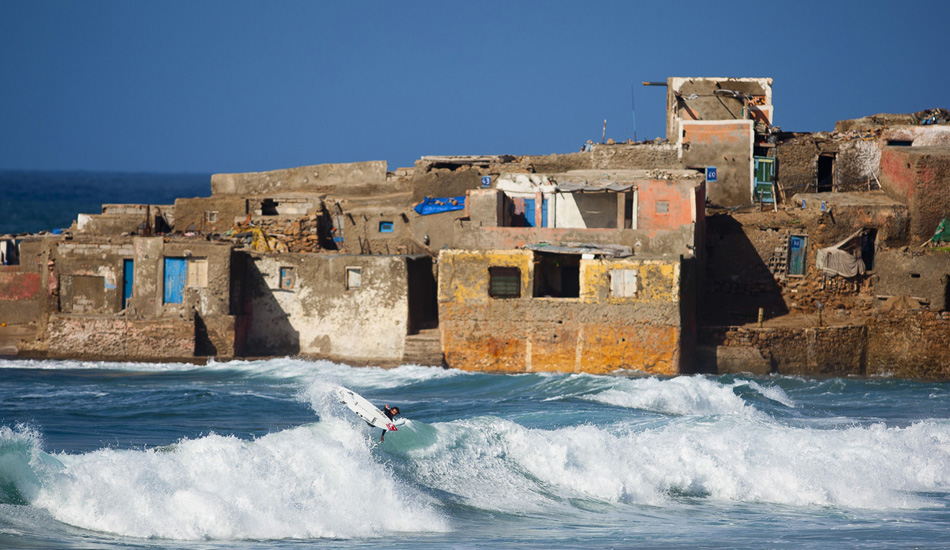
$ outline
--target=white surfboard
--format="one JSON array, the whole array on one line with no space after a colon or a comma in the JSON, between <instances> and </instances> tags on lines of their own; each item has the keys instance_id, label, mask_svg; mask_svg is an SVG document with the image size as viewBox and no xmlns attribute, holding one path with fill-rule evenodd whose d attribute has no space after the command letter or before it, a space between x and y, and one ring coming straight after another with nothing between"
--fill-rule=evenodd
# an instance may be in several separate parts
<instances>
[{"instance_id":1,"label":"white surfboard","mask_svg":"<svg viewBox=\"0 0 950 550\"><path fill-rule=\"evenodd\" d=\"M344 387L340 387L338 391L341 401L351 410L371 426L382 429L392 431L398 431L395 423L386 416L382 411L360 395Z\"/></svg>"}]
</instances>

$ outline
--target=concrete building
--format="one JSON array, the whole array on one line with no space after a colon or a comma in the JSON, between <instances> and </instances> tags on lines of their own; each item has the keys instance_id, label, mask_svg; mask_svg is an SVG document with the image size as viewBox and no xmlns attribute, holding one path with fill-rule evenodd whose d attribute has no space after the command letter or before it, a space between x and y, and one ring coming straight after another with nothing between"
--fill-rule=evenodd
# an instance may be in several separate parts
<instances>
[{"instance_id":1,"label":"concrete building","mask_svg":"<svg viewBox=\"0 0 950 550\"><path fill-rule=\"evenodd\" d=\"M539 371L608 372L619 369L635 369L660 374L675 374L685 371L694 345L697 280L697 236L703 233L705 197L702 176L685 170L677 173L623 171L590 173L582 171L543 175L501 174L492 189L470 191L457 247L439 252L439 324L446 365L466 369L511 372Z\"/></svg>"}]
</instances>

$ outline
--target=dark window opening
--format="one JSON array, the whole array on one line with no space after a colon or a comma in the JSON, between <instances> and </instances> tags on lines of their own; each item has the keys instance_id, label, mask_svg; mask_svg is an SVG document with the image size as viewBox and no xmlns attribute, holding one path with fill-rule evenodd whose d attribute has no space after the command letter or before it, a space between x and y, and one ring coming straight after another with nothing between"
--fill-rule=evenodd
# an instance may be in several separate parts
<instances>
[{"instance_id":1,"label":"dark window opening","mask_svg":"<svg viewBox=\"0 0 950 550\"><path fill-rule=\"evenodd\" d=\"M265 199L261 201L261 214L265 216L273 216L278 215L277 207L280 206L278 202L272 199Z\"/></svg>"},{"instance_id":2,"label":"dark window opening","mask_svg":"<svg viewBox=\"0 0 950 550\"><path fill-rule=\"evenodd\" d=\"M521 276L520 269L515 267L489 267L489 296L496 298L519 298L521 295Z\"/></svg>"},{"instance_id":3,"label":"dark window opening","mask_svg":"<svg viewBox=\"0 0 950 550\"><path fill-rule=\"evenodd\" d=\"M874 267L875 251L875 245L877 229L866 229L862 235L861 250L861 257L865 265L866 271L872 271Z\"/></svg>"},{"instance_id":4,"label":"dark window opening","mask_svg":"<svg viewBox=\"0 0 950 550\"><path fill-rule=\"evenodd\" d=\"M628 229L632 228L632 222L634 214L633 207L633 192L629 192L624 194L624 228Z\"/></svg>"},{"instance_id":5,"label":"dark window opening","mask_svg":"<svg viewBox=\"0 0 950 550\"><path fill-rule=\"evenodd\" d=\"M833 180L835 160L835 155L831 154L823 154L818 157L817 172L817 192L829 192L833 190Z\"/></svg>"},{"instance_id":6,"label":"dark window opening","mask_svg":"<svg viewBox=\"0 0 950 550\"><path fill-rule=\"evenodd\" d=\"M911 278L920 278L921 276L921 274L917 273L911 273Z\"/></svg>"},{"instance_id":7,"label":"dark window opening","mask_svg":"<svg viewBox=\"0 0 950 550\"><path fill-rule=\"evenodd\" d=\"M913 141L909 140L887 140L887 146L895 146L908 147L912 146Z\"/></svg>"},{"instance_id":8,"label":"dark window opening","mask_svg":"<svg viewBox=\"0 0 950 550\"><path fill-rule=\"evenodd\" d=\"M553 297L574 298L579 297L579 286L580 256L573 254L547 254L540 253L536 255L534 297Z\"/></svg>"}]
</instances>

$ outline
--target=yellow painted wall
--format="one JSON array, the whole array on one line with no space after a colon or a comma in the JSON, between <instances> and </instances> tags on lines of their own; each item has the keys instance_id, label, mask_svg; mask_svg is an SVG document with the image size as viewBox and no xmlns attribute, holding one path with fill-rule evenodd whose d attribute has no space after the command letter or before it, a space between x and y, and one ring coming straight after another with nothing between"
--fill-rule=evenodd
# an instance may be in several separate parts
<instances>
[{"instance_id":1,"label":"yellow painted wall","mask_svg":"<svg viewBox=\"0 0 950 550\"><path fill-rule=\"evenodd\" d=\"M481 251L454 251L444 250L439 258L439 309L442 344L448 366L469 370L507 372L582 372L604 374L622 369L639 370L660 375L673 375L679 372L682 324L679 314L680 288L679 260L646 260L630 258L615 260L582 260L580 268L580 298L533 298L533 252L526 250ZM488 268L492 266L517 267L522 270L522 298L496 299L488 297ZM630 297L609 297L611 269L632 269L637 271L637 294Z\"/></svg>"}]
</instances>

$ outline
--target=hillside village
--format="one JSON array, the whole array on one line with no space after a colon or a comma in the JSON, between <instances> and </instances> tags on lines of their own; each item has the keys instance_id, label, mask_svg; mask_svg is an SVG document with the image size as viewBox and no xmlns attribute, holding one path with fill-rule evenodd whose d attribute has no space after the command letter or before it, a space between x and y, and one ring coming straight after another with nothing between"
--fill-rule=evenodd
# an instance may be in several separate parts
<instances>
[{"instance_id":1,"label":"hillside village","mask_svg":"<svg viewBox=\"0 0 950 550\"><path fill-rule=\"evenodd\" d=\"M103 204L101 213L81 214L64 234L10 235L0 239L0 354L29 357L129 360L191 360L293 355L384 366L410 363L494 372L642 372L659 375L736 372L950 379L950 114L943 109L839 121L834 132L791 133L774 125L771 78L673 78L646 85L667 87L667 136L653 141L586 143L577 152L547 155L423 156L413 167L390 169L384 161L316 165L256 173L212 175L210 197L178 198L174 204Z\"/></svg>"}]
</instances>

